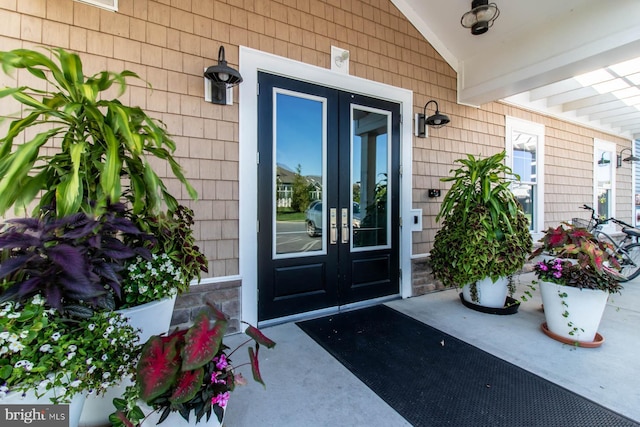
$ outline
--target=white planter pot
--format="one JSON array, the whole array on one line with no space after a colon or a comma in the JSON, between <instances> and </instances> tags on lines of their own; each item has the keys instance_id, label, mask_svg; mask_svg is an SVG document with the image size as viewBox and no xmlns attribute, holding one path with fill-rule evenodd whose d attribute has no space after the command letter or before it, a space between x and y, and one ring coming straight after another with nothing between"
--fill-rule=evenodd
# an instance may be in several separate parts
<instances>
[{"instance_id":1,"label":"white planter pot","mask_svg":"<svg viewBox=\"0 0 640 427\"><path fill-rule=\"evenodd\" d=\"M23 397L22 393L14 392L8 394L4 398L0 400L0 404L4 405L8 404L27 405L35 404L42 405L48 405L55 406L51 402L50 398L55 396L55 391L50 389L46 394L39 398L38 399L33 391L27 391L24 397ZM78 427L80 418L85 400L85 396L81 393L79 393L74 396L69 404L69 427Z\"/></svg>"},{"instance_id":2,"label":"white planter pot","mask_svg":"<svg viewBox=\"0 0 640 427\"><path fill-rule=\"evenodd\" d=\"M100 395L91 394L86 396L84 407L79 422L79 427L100 427L110 425L109 419L109 415L116 411L113 402L113 398L122 398L125 391L126 387L133 384L131 380L127 378L117 385L111 387Z\"/></svg>"},{"instance_id":3,"label":"white planter pot","mask_svg":"<svg viewBox=\"0 0 640 427\"><path fill-rule=\"evenodd\" d=\"M129 319L129 324L137 329L141 329L140 338L140 344L144 344L151 336L163 334L168 332L175 302L176 296L152 302L135 307L119 310L117 310ZM112 387L103 394L99 395L89 395L86 400L80 421L80 427L98 427L109 424L108 416L116 410L112 402L114 397L122 397L126 387L132 383L129 379L125 379L118 385Z\"/></svg>"},{"instance_id":4,"label":"white planter pot","mask_svg":"<svg viewBox=\"0 0 640 427\"><path fill-rule=\"evenodd\" d=\"M548 330L561 337L578 342L593 342L605 308L608 296L608 292L600 290L582 289L559 285L551 282L541 281L540 286L545 317ZM563 316L564 311L568 312L568 317ZM566 297L561 297L560 294L566 294Z\"/></svg>"},{"instance_id":5,"label":"white planter pot","mask_svg":"<svg viewBox=\"0 0 640 427\"><path fill-rule=\"evenodd\" d=\"M162 412L155 411L151 408L144 404L139 404L144 413L149 415L140 425L140 427L200 427L219 427L222 425L218 420L216 415L212 412L210 419L207 422L205 417L198 423L196 423L194 413L190 414L189 421L187 421L177 412L172 412L161 424L157 425ZM224 414L223 416L223 422L224 420Z\"/></svg>"},{"instance_id":6,"label":"white planter pot","mask_svg":"<svg viewBox=\"0 0 640 427\"><path fill-rule=\"evenodd\" d=\"M493 308L504 308L508 292L508 277L501 277L494 283L491 278L487 278L477 281L476 285L478 297L478 301L473 301L469 284L465 285L462 290L464 300L473 304Z\"/></svg>"},{"instance_id":7,"label":"white planter pot","mask_svg":"<svg viewBox=\"0 0 640 427\"><path fill-rule=\"evenodd\" d=\"M159 335L168 332L176 299L176 294L172 297L125 309L116 311L122 314L129 319L129 324L135 328L141 329L140 338L140 343L143 344L153 335Z\"/></svg>"}]
</instances>

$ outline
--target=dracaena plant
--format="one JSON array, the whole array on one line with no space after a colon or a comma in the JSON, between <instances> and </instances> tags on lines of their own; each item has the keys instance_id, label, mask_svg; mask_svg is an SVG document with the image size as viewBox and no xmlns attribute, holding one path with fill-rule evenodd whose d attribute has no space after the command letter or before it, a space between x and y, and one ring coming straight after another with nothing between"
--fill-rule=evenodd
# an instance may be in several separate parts
<instances>
[{"instance_id":1,"label":"dracaena plant","mask_svg":"<svg viewBox=\"0 0 640 427\"><path fill-rule=\"evenodd\" d=\"M190 417L197 423L204 419L208 421L213 412L220 422L230 394L238 383L242 385L245 381L237 370L241 365L233 366L231 359L235 351L231 352L223 342L228 320L225 315L210 305L208 310L201 312L188 330L177 330L166 336L153 336L144 345L136 368L135 385L129 388L124 399L113 399L117 411L110 416L110 420L115 427L136 426L147 416L137 404L141 401L161 414L159 423L163 422L172 411L176 411L188 422ZM264 385L259 366L258 356L260 347L273 348L276 344L254 326L248 326L245 331L250 338L235 350L254 340L255 347L248 347L249 360L254 380Z\"/></svg>"},{"instance_id":2,"label":"dracaena plant","mask_svg":"<svg viewBox=\"0 0 640 427\"><path fill-rule=\"evenodd\" d=\"M124 214L124 206L120 204L107 205L102 215L96 218L83 213L77 213L57 219L51 210L47 210L38 218L21 218L9 220L0 234L0 276L0 302L10 300L21 301L38 294L44 297L48 306L77 315L84 313L91 316L91 308L113 309L121 296L120 283L125 260L138 256L151 257L143 245L124 244L123 237L130 241L153 239L150 235L141 232Z\"/></svg>"},{"instance_id":3,"label":"dracaena plant","mask_svg":"<svg viewBox=\"0 0 640 427\"><path fill-rule=\"evenodd\" d=\"M107 99L107 91L118 88L118 97L125 92L127 78L138 78L137 74L126 70L120 73L105 71L86 77L79 55L59 49L48 49L49 56L39 52L23 49L0 52L0 63L6 74L15 69L24 69L32 75L32 81L41 82L32 86L8 87L0 89L0 99L11 97L18 103L15 110L24 109L23 115L11 122L7 132L0 140L0 217L12 207L22 210L33 201L37 202L35 212L48 205L56 205L56 216L63 217L80 211L100 213L109 203L126 199L130 202L134 215L146 215L159 211L163 202L170 211L178 207L176 202L147 159L156 158L167 162L176 178L185 186L190 196L195 199L198 195L185 178L181 168L172 155L175 145L162 124L148 116L141 108L125 106L117 99ZM54 140L58 143L52 154L46 150L53 147Z\"/></svg>"}]
</instances>

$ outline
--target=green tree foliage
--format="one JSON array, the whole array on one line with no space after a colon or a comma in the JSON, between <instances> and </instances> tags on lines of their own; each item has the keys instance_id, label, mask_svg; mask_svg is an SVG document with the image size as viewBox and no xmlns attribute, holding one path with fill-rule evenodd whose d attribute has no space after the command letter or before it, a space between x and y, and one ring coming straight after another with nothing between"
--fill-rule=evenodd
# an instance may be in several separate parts
<instances>
[{"instance_id":1,"label":"green tree foliage","mask_svg":"<svg viewBox=\"0 0 640 427\"><path fill-rule=\"evenodd\" d=\"M302 165L298 164L294 178L292 189L292 198L291 207L294 211L299 212L304 212L306 209L310 202L310 186L305 178L301 175L301 166Z\"/></svg>"}]
</instances>

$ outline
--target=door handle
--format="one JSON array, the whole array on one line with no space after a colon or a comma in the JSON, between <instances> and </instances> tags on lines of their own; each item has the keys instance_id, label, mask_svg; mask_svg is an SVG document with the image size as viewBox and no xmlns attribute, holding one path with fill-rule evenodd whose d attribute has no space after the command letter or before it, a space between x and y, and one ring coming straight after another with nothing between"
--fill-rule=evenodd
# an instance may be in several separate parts
<instances>
[{"instance_id":1,"label":"door handle","mask_svg":"<svg viewBox=\"0 0 640 427\"><path fill-rule=\"evenodd\" d=\"M337 228L337 209L335 208L330 208L330 244L336 244L338 236L337 238L338 233Z\"/></svg>"},{"instance_id":2,"label":"door handle","mask_svg":"<svg viewBox=\"0 0 640 427\"><path fill-rule=\"evenodd\" d=\"M342 232L341 241L343 244L349 242L349 238L348 209L346 208L342 208L341 213L342 227Z\"/></svg>"}]
</instances>

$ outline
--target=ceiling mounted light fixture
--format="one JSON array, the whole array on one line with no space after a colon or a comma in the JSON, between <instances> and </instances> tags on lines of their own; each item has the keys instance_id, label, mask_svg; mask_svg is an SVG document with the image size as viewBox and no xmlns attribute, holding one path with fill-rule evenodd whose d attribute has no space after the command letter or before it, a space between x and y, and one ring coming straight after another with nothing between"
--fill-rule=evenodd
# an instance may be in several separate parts
<instances>
[{"instance_id":1,"label":"ceiling mounted light fixture","mask_svg":"<svg viewBox=\"0 0 640 427\"><path fill-rule=\"evenodd\" d=\"M227 88L232 87L241 83L243 79L239 72L235 69L228 66L225 57L224 47L220 45L218 56L218 64L207 68L204 73L204 76L211 87L210 92L205 94L205 99L210 102L217 104L227 104ZM208 99L210 94L210 100Z\"/></svg>"},{"instance_id":2,"label":"ceiling mounted light fixture","mask_svg":"<svg viewBox=\"0 0 640 427\"><path fill-rule=\"evenodd\" d=\"M633 162L640 161L639 157L633 155L632 152L631 148L623 148L617 156L617 165L616 163L617 169L621 167L623 161L628 162ZM631 155L623 159L622 157L622 153L626 151L630 151Z\"/></svg>"},{"instance_id":3,"label":"ceiling mounted light fixture","mask_svg":"<svg viewBox=\"0 0 640 427\"><path fill-rule=\"evenodd\" d=\"M470 28L473 35L478 35L486 33L500 14L500 11L495 3L489 3L488 0L473 0L471 5L472 9L464 14L461 19L461 25L465 28Z\"/></svg>"},{"instance_id":4,"label":"ceiling mounted light fixture","mask_svg":"<svg viewBox=\"0 0 640 427\"><path fill-rule=\"evenodd\" d=\"M431 100L426 103L424 107L423 114L417 114L416 117L417 118L416 125L417 127L416 131L416 135L421 138L426 138L426 127L427 125L431 127L438 128L442 127L449 123L450 121L449 117L445 115L440 113L437 101ZM435 113L427 118L426 114L427 106L431 103L435 103Z\"/></svg>"}]
</instances>

